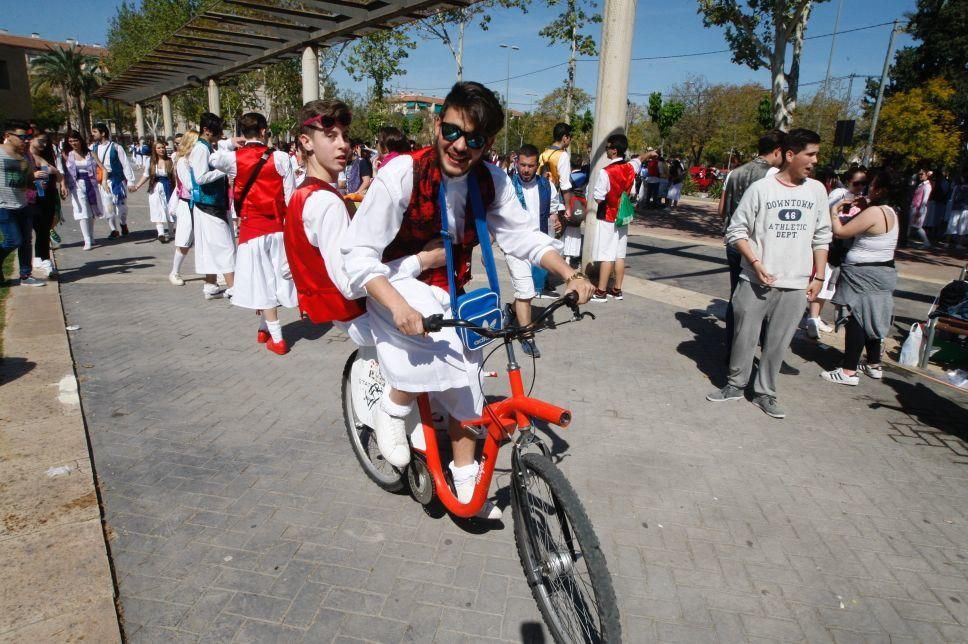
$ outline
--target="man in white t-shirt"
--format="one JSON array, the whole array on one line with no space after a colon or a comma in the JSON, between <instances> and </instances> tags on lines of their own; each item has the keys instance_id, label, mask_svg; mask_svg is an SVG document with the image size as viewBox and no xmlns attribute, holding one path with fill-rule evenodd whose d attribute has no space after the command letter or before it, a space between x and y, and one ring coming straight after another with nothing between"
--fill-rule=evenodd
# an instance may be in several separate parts
<instances>
[{"instance_id":1,"label":"man in white t-shirt","mask_svg":"<svg viewBox=\"0 0 968 644\"><path fill-rule=\"evenodd\" d=\"M805 129L796 129L784 135L782 143L783 167L777 174L757 180L746 190L726 229L726 242L740 253L742 259L740 280L733 295L734 328L728 382L723 388L709 394L707 400L717 402L741 399L749 382L754 356L764 320L766 324L766 333L756 378L753 382L754 403L773 418L785 418L785 413L776 400L776 381L785 352L795 332L806 301L812 301L821 288L829 243L832 239L826 190L820 182L810 178L819 153L820 135Z\"/></svg>"}]
</instances>

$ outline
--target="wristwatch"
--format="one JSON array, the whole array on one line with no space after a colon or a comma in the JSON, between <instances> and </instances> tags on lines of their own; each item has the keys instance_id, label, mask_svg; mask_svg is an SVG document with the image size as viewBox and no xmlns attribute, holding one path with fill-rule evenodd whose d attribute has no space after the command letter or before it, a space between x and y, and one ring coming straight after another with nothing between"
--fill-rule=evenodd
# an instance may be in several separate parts
<instances>
[{"instance_id":1,"label":"wristwatch","mask_svg":"<svg viewBox=\"0 0 968 644\"><path fill-rule=\"evenodd\" d=\"M587 276L582 270L576 270L572 275L565 279L565 285L567 286L572 281L578 279L584 280L588 280Z\"/></svg>"}]
</instances>

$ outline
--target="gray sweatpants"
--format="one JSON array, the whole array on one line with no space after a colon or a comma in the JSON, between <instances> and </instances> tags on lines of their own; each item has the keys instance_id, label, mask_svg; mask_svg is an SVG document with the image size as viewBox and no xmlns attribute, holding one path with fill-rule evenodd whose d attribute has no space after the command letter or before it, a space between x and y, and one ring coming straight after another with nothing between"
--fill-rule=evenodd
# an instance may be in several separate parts
<instances>
[{"instance_id":1,"label":"gray sweatpants","mask_svg":"<svg viewBox=\"0 0 968 644\"><path fill-rule=\"evenodd\" d=\"M734 333L729 365L728 384L745 390L750 378L753 361L763 321L766 320L766 331L757 374L753 388L756 395L776 396L776 380L786 351L790 344L806 305L805 290L771 288L753 284L745 279L740 279L732 299L734 322Z\"/></svg>"}]
</instances>

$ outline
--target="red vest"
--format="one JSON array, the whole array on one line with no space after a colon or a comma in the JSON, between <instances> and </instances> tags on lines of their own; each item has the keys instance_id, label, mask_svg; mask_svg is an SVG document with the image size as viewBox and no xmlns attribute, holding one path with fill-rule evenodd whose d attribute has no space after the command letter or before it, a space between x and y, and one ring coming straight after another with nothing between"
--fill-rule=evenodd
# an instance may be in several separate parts
<instances>
[{"instance_id":1,"label":"red vest","mask_svg":"<svg viewBox=\"0 0 968 644\"><path fill-rule=\"evenodd\" d=\"M346 299L331 280L319 249L311 244L305 234L303 223L303 210L306 200L318 190L328 190L342 199L341 195L329 184L316 178L306 176L304 181L291 197L284 223L284 243L293 280L296 286L300 310L317 324L335 321L350 321L365 312L365 299L351 300Z\"/></svg>"},{"instance_id":2,"label":"red vest","mask_svg":"<svg viewBox=\"0 0 968 644\"><path fill-rule=\"evenodd\" d=\"M286 211L283 182L270 155L248 193L237 215L240 219L239 240L240 244L260 236L283 231L283 221ZM267 151L267 146L260 144L248 144L235 151L237 172L234 183L234 199L238 201L244 188L263 154Z\"/></svg>"},{"instance_id":3,"label":"red vest","mask_svg":"<svg viewBox=\"0 0 968 644\"><path fill-rule=\"evenodd\" d=\"M617 215L617 210L622 192L630 193L634 184L635 176L635 170L629 161L615 163L605 166L604 170L608 176L610 184L610 188L605 198L605 222L615 222Z\"/></svg>"},{"instance_id":4,"label":"red vest","mask_svg":"<svg viewBox=\"0 0 968 644\"><path fill-rule=\"evenodd\" d=\"M384 251L382 259L385 263L420 252L428 241L440 238L442 221L438 198L442 177L436 148L431 146L411 153L413 160L413 190L401 227L396 236ZM456 287L460 290L471 278L471 261L473 249L478 240L468 198L464 218L464 230L453 246ZM482 162L472 169L477 175L485 210L493 203L495 196L495 186L488 170ZM425 270L418 279L432 286L448 290L448 282L446 266Z\"/></svg>"}]
</instances>

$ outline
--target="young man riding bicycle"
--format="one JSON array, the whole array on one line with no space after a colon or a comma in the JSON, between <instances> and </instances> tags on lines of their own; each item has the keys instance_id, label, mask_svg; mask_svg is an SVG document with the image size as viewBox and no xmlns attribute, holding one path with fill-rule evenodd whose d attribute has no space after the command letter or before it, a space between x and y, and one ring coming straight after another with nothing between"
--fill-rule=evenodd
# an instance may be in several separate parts
<instances>
[{"instance_id":1,"label":"young man riding bicycle","mask_svg":"<svg viewBox=\"0 0 968 644\"><path fill-rule=\"evenodd\" d=\"M411 154L399 156L382 167L343 238L342 252L351 287L366 289L369 316L381 366L388 385L375 413L375 429L379 450L389 463L401 469L411 460L405 422L419 393L430 392L437 404L450 415L449 431L454 459L450 466L458 498L465 503L471 498L479 466L475 459L476 433L461 427L460 421L479 417L482 413L481 350L468 350L452 327L428 337L422 319L435 314L453 315L447 286L452 279L461 293L470 278L472 250L479 242L470 205L479 196L483 204L487 229L506 254L537 264L565 280L565 291L576 291L580 304L588 301L594 289L583 273L570 267L557 252L558 242L534 228L506 173L482 161L504 123L504 113L495 94L477 82L456 83L446 98L435 128L435 144ZM386 263L419 250L430 240L441 236L443 202L450 230L454 231L452 276L445 267L426 270L417 277L388 281ZM488 503L480 515L493 519L502 516L499 509Z\"/></svg>"}]
</instances>

